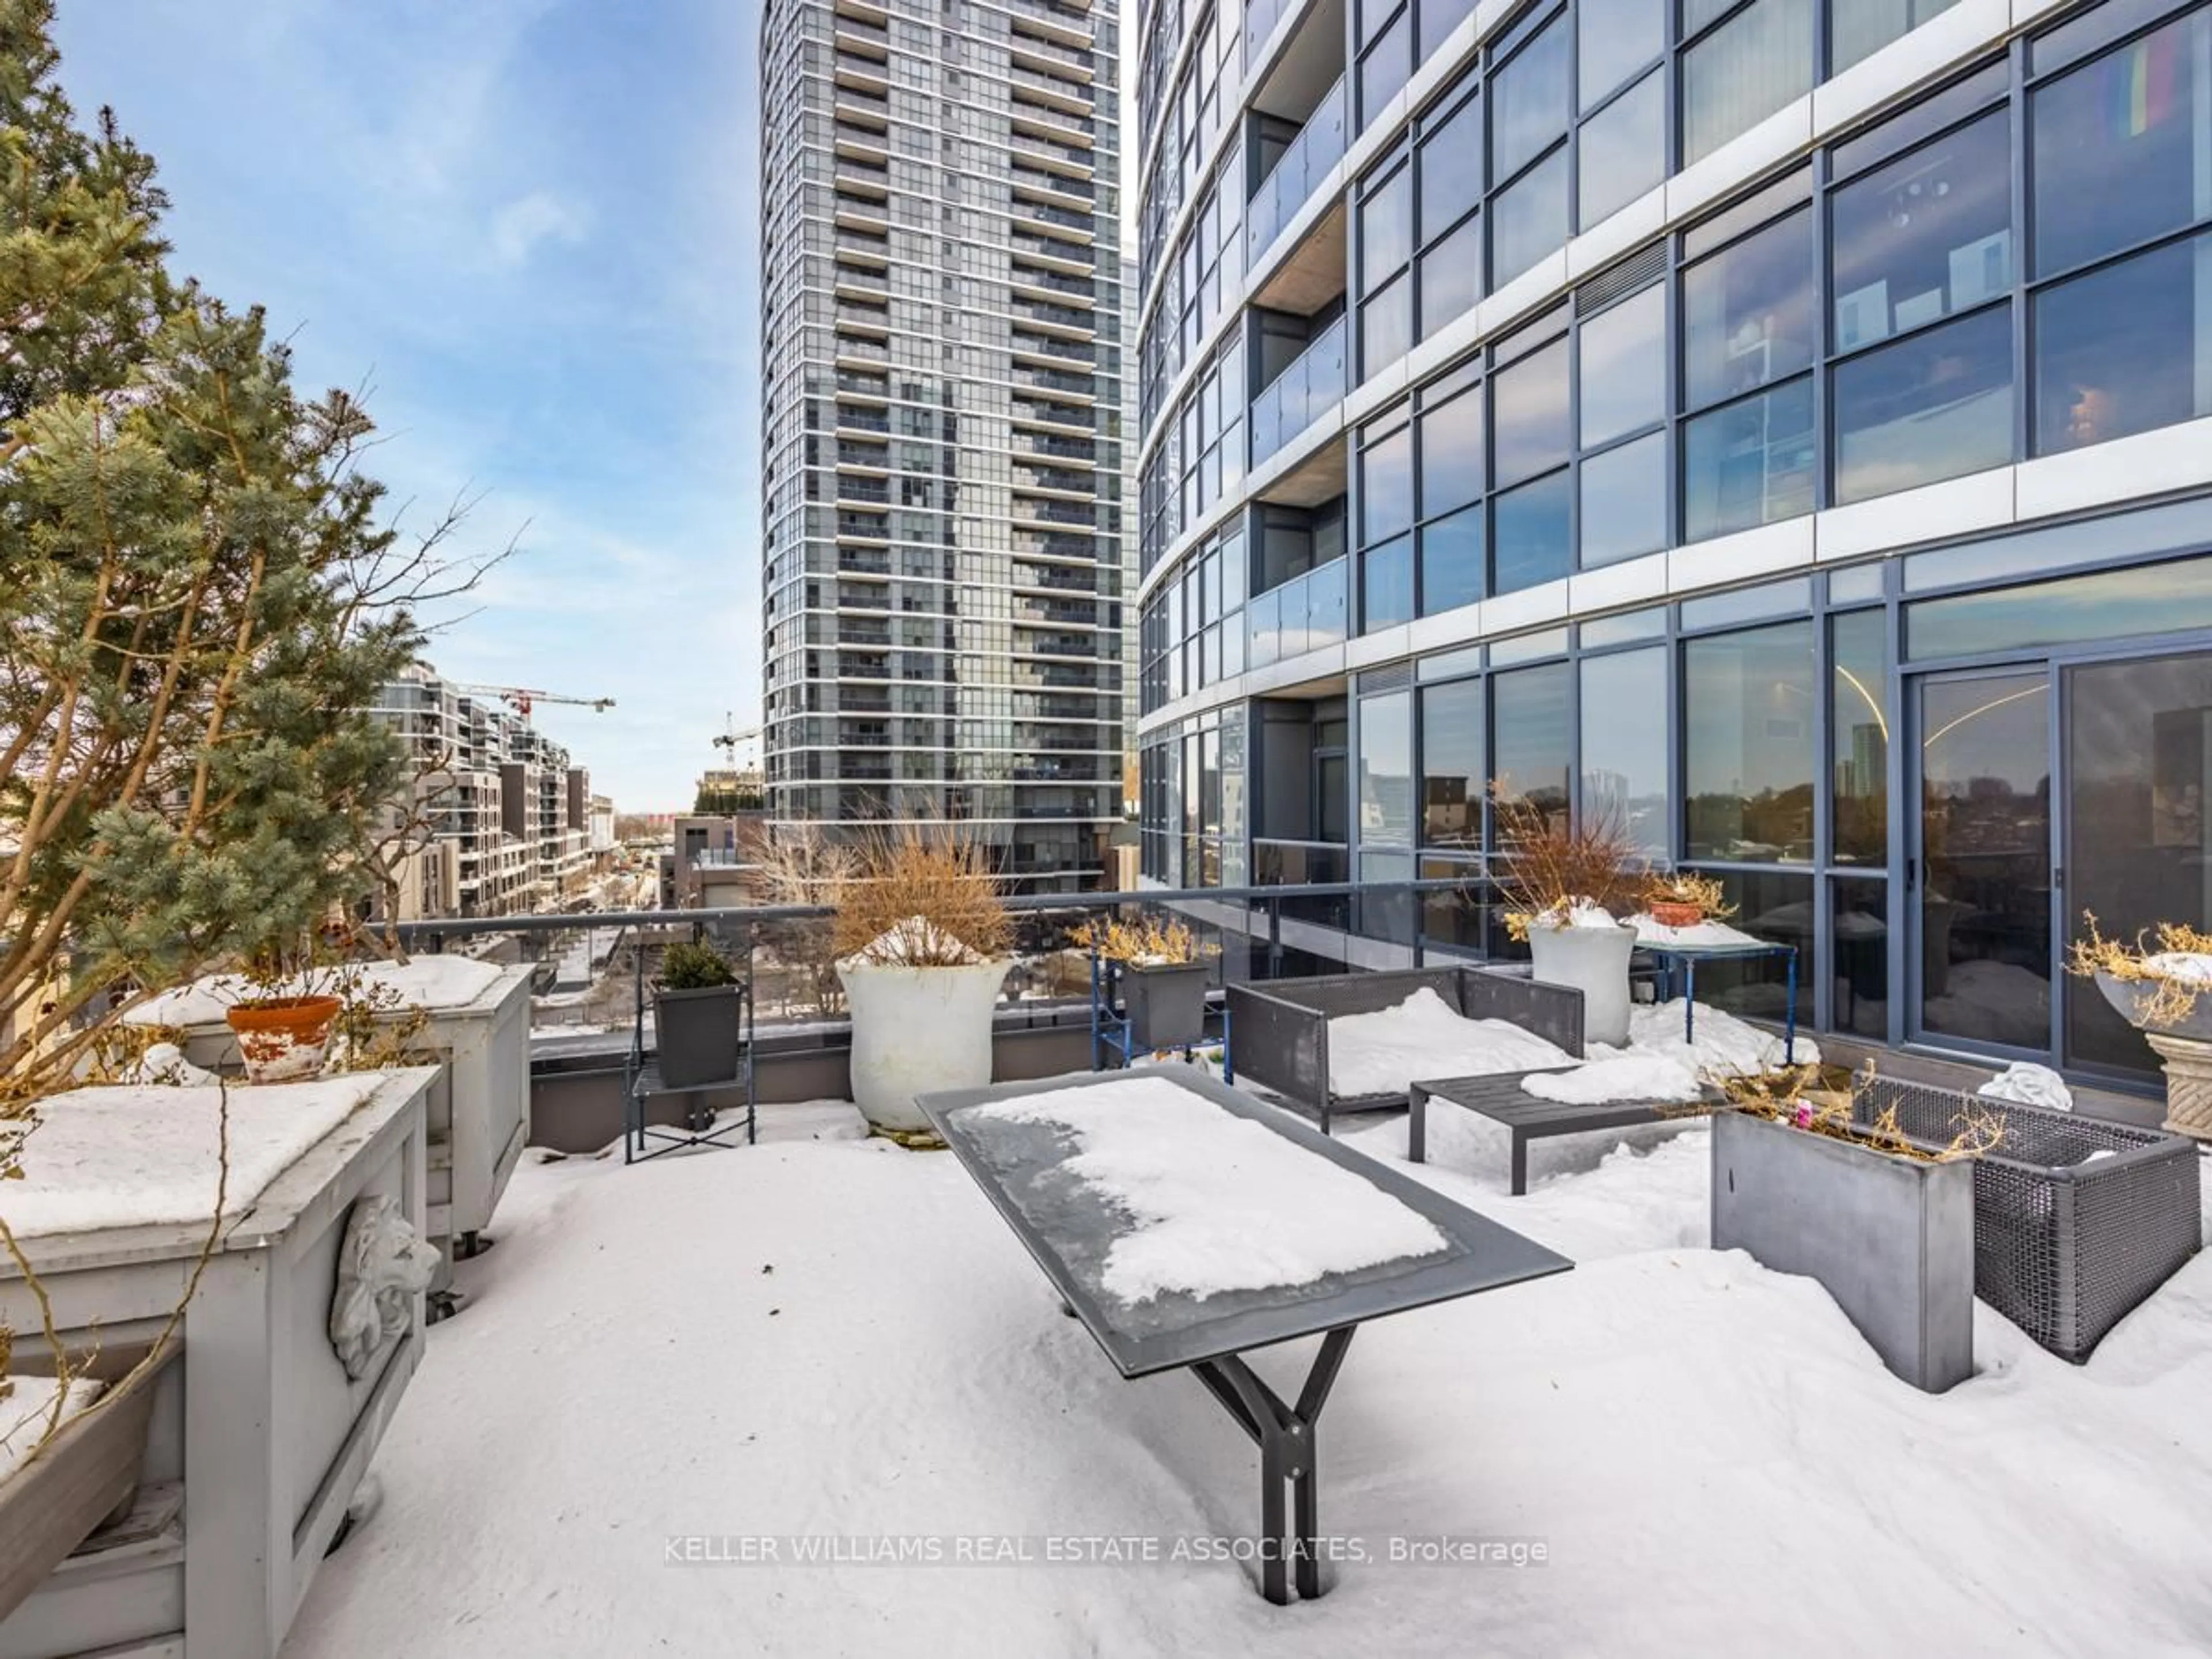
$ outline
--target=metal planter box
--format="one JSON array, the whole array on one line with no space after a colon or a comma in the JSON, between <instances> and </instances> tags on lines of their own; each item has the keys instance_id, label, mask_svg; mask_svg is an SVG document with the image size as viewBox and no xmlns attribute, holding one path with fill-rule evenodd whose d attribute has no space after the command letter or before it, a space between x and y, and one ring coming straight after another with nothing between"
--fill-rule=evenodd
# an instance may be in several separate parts
<instances>
[{"instance_id":1,"label":"metal planter box","mask_svg":"<svg viewBox=\"0 0 2212 1659\"><path fill-rule=\"evenodd\" d=\"M273 1659L423 1352L424 1297L413 1297L407 1325L358 1381L349 1378L329 1340L329 1319L346 1230L357 1200L389 1195L419 1232L426 1218L425 1101L438 1071L423 1067L384 1073L374 1093L276 1176L233 1224L210 1261L181 1324L181 1356L155 1379L143 1468L131 1513L70 1554L0 1626L0 1659L54 1659L94 1652L140 1659ZM210 1231L203 1221L50 1234L21 1240L65 1340L118 1348L156 1336L173 1310ZM40 1329L40 1307L13 1263L0 1267L0 1316L21 1333Z\"/></svg>"},{"instance_id":2,"label":"metal planter box","mask_svg":"<svg viewBox=\"0 0 2212 1659\"><path fill-rule=\"evenodd\" d=\"M1868 1123L1893 1105L1900 1129L1923 1145L1945 1145L1955 1133L1953 1123L1969 1103L2000 1118L2005 1133L1996 1151L1973 1160L1975 1292L2045 1349L2073 1362L2085 1361L2103 1337L2201 1249L2200 1161L2195 1143L2185 1137L2033 1106L1972 1097L1948 1090L1875 1078L1861 1080L1853 1091L1854 1116Z\"/></svg>"},{"instance_id":3,"label":"metal planter box","mask_svg":"<svg viewBox=\"0 0 2212 1659\"><path fill-rule=\"evenodd\" d=\"M1205 963L1196 962L1156 967L1122 964L1120 975L1133 1046L1139 1050L1156 1050L1195 1044L1205 1037L1206 969Z\"/></svg>"},{"instance_id":4,"label":"metal planter box","mask_svg":"<svg viewBox=\"0 0 2212 1659\"><path fill-rule=\"evenodd\" d=\"M734 1079L738 1075L742 1028L741 989L735 984L682 990L654 990L655 1047L662 1085L670 1088L685 1088Z\"/></svg>"},{"instance_id":5,"label":"metal planter box","mask_svg":"<svg viewBox=\"0 0 2212 1659\"><path fill-rule=\"evenodd\" d=\"M1973 1165L1965 1159L1938 1164L1902 1158L1736 1111L1723 1111L1712 1119L1711 1242L1715 1249L1743 1249L1771 1270L1809 1276L1824 1286L1893 1373L1925 1391L1941 1393L1972 1375L1974 1267Z\"/></svg>"}]
</instances>

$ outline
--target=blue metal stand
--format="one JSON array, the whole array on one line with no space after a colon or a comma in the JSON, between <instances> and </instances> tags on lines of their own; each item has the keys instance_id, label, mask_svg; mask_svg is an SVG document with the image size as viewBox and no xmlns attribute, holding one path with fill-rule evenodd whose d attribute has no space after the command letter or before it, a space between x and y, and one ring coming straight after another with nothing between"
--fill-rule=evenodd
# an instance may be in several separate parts
<instances>
[{"instance_id":1,"label":"blue metal stand","mask_svg":"<svg viewBox=\"0 0 2212 1659\"><path fill-rule=\"evenodd\" d=\"M1120 1056L1120 1069L1127 1069L1133 1062L1135 1049L1131 1021L1116 1009L1114 994L1116 965L1107 962L1094 946L1090 957L1091 1071L1104 1071L1108 1051ZM1234 1084L1230 1011L1225 1000L1220 1009L1223 1082ZM1184 1045L1181 1050L1187 1061L1206 1043Z\"/></svg>"},{"instance_id":2,"label":"blue metal stand","mask_svg":"<svg viewBox=\"0 0 2212 1659\"><path fill-rule=\"evenodd\" d=\"M1674 965L1680 962L1685 971L1685 1041L1694 1042L1695 975L1699 959L1741 960L1778 956L1787 958L1787 999L1785 1009L1785 1064L1794 1064L1795 1036L1796 1028L1799 957L1797 945L1779 944L1736 945L1696 947L1646 944L1638 947L1647 951L1661 967L1662 1000L1672 995Z\"/></svg>"}]
</instances>

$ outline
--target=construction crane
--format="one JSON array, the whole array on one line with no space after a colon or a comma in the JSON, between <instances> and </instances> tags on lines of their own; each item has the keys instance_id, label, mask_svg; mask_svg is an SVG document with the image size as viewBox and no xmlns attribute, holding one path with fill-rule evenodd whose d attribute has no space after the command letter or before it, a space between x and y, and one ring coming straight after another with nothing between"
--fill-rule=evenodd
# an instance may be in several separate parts
<instances>
[{"instance_id":1,"label":"construction crane","mask_svg":"<svg viewBox=\"0 0 2212 1659\"><path fill-rule=\"evenodd\" d=\"M615 707L615 700L611 697L584 697L560 695L536 690L500 685L477 684L459 684L455 689L472 695L496 696L513 707L526 724L530 720L533 705L539 702L586 707L596 712L604 712Z\"/></svg>"},{"instance_id":2,"label":"construction crane","mask_svg":"<svg viewBox=\"0 0 2212 1659\"><path fill-rule=\"evenodd\" d=\"M760 737L765 726L757 726L741 730L735 727L733 714L726 712L726 731L712 739L714 744L723 749L733 763L738 744Z\"/></svg>"}]
</instances>

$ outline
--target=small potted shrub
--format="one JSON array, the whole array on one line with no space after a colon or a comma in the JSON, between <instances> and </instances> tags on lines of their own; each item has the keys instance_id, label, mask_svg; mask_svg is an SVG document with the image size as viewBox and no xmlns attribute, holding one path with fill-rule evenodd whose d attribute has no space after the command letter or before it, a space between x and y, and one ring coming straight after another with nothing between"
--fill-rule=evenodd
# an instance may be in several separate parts
<instances>
[{"instance_id":1,"label":"small potted shrub","mask_svg":"<svg viewBox=\"0 0 2212 1659\"><path fill-rule=\"evenodd\" d=\"M737 1073L741 1027L738 979L728 959L709 942L696 940L672 944L664 953L654 988L656 1044L662 1081L667 1087L687 1087L733 1078Z\"/></svg>"},{"instance_id":2,"label":"small potted shrub","mask_svg":"<svg viewBox=\"0 0 2212 1659\"><path fill-rule=\"evenodd\" d=\"M1501 779L1492 785L1493 811L1504 858L1498 882L1509 936L1530 946L1533 977L1540 982L1578 989L1583 994L1585 1042L1619 1047L1629 1038L1630 963L1638 941L1636 929L1618 919L1619 912L1637 902L1644 880L1617 815L1592 811L1577 823L1550 815L1528 798L1510 792Z\"/></svg>"},{"instance_id":3,"label":"small potted shrub","mask_svg":"<svg viewBox=\"0 0 2212 1659\"><path fill-rule=\"evenodd\" d=\"M312 950L304 946L292 952L271 947L258 955L244 977L246 994L225 1006L225 1020L236 1039L246 1074L250 1083L266 1084L301 1080L320 1076L329 1056L332 1030L346 1005L335 970L316 967Z\"/></svg>"},{"instance_id":4,"label":"small potted shrub","mask_svg":"<svg viewBox=\"0 0 2212 1659\"><path fill-rule=\"evenodd\" d=\"M1109 920L1103 925L1086 924L1073 935L1078 942L1091 947L1119 973L1133 1048L1151 1051L1186 1047L1200 1042L1205 1036L1206 971L1192 931L1181 921L1145 916L1133 924Z\"/></svg>"},{"instance_id":5,"label":"small potted shrub","mask_svg":"<svg viewBox=\"0 0 2212 1659\"><path fill-rule=\"evenodd\" d=\"M1690 928L1706 921L1722 921L1735 914L1735 908L1725 902L1723 890L1718 879L1693 873L1692 872L1654 873L1650 877L1644 895L1644 908L1654 921L1670 928Z\"/></svg>"},{"instance_id":6,"label":"small potted shrub","mask_svg":"<svg viewBox=\"0 0 2212 1659\"><path fill-rule=\"evenodd\" d=\"M852 1021L850 1079L854 1100L877 1133L908 1143L932 1144L935 1135L915 1102L923 1094L988 1084L991 1079L993 1013L1012 963L1012 926L983 849L953 826L909 823L874 830L858 847L853 872L835 884L834 950Z\"/></svg>"}]
</instances>

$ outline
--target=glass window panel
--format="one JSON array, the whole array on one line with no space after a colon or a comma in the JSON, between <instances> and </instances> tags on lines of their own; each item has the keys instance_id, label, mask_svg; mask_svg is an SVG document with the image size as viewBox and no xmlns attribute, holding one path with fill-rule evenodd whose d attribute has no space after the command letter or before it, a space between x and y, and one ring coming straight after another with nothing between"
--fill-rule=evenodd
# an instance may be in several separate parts
<instances>
[{"instance_id":1,"label":"glass window panel","mask_svg":"<svg viewBox=\"0 0 2212 1659\"><path fill-rule=\"evenodd\" d=\"M1881 601L1884 592L1883 565L1880 562L1850 567L1831 572L1828 580L1830 603L1838 605Z\"/></svg>"},{"instance_id":2,"label":"glass window panel","mask_svg":"<svg viewBox=\"0 0 2212 1659\"><path fill-rule=\"evenodd\" d=\"M2166 231L2212 217L2212 11L2201 9L2054 81L2032 99L2034 261L2037 275L2049 275Z\"/></svg>"},{"instance_id":3,"label":"glass window panel","mask_svg":"<svg viewBox=\"0 0 2212 1659\"><path fill-rule=\"evenodd\" d=\"M1396 540L1370 550L1362 556L1362 621L1364 632L1410 621L1414 614L1413 554L1413 537L1405 534Z\"/></svg>"},{"instance_id":4,"label":"glass window panel","mask_svg":"<svg viewBox=\"0 0 2212 1659\"><path fill-rule=\"evenodd\" d=\"M1474 0L1421 0L1418 12L1419 36L1417 61L1425 61L1474 9Z\"/></svg>"},{"instance_id":5,"label":"glass window panel","mask_svg":"<svg viewBox=\"0 0 2212 1659\"><path fill-rule=\"evenodd\" d=\"M1372 293L1406 265L1413 251L1412 226L1413 169L1402 166L1386 183L1367 193L1359 208L1361 293Z\"/></svg>"},{"instance_id":6,"label":"glass window panel","mask_svg":"<svg viewBox=\"0 0 2212 1659\"><path fill-rule=\"evenodd\" d=\"M1504 594L1569 574L1572 566L1571 475L1564 471L1495 497L1493 592Z\"/></svg>"},{"instance_id":7,"label":"glass window panel","mask_svg":"<svg viewBox=\"0 0 2212 1659\"><path fill-rule=\"evenodd\" d=\"M2034 297L2032 334L2036 356L2034 453L2053 454L2212 413L2212 234L2162 247L2043 291Z\"/></svg>"},{"instance_id":8,"label":"glass window panel","mask_svg":"<svg viewBox=\"0 0 2212 1659\"><path fill-rule=\"evenodd\" d=\"M1306 580L1308 593L1305 644L1309 650L1341 642L1347 635L1347 591L1349 559L1339 557L1311 572Z\"/></svg>"},{"instance_id":9,"label":"glass window panel","mask_svg":"<svg viewBox=\"0 0 2212 1659\"><path fill-rule=\"evenodd\" d=\"M1683 427L1685 536L1692 541L1812 512L1815 466L1813 386L1809 378L1805 378L1696 418Z\"/></svg>"},{"instance_id":10,"label":"glass window panel","mask_svg":"<svg viewBox=\"0 0 2212 1659\"><path fill-rule=\"evenodd\" d=\"M1423 615L1434 614L1478 600L1485 596L1484 507L1478 501L1449 516L1429 523L1419 532L1420 609Z\"/></svg>"},{"instance_id":11,"label":"glass window panel","mask_svg":"<svg viewBox=\"0 0 2212 1659\"><path fill-rule=\"evenodd\" d=\"M1494 475L1499 483L1509 484L1565 461L1571 450L1567 342L1563 338L1492 375L1494 453Z\"/></svg>"},{"instance_id":12,"label":"glass window panel","mask_svg":"<svg viewBox=\"0 0 2212 1659\"><path fill-rule=\"evenodd\" d=\"M1420 337L1425 340L1445 325L1465 314L1481 297L1482 224L1480 216L1468 218L1461 227L1420 257Z\"/></svg>"},{"instance_id":13,"label":"glass window panel","mask_svg":"<svg viewBox=\"0 0 2212 1659\"><path fill-rule=\"evenodd\" d=\"M1472 98L1425 134L1420 147L1419 222L1423 242L1431 241L1479 204L1484 181L1482 107L1480 98Z\"/></svg>"},{"instance_id":14,"label":"glass window panel","mask_svg":"<svg viewBox=\"0 0 2212 1659\"><path fill-rule=\"evenodd\" d=\"M1480 498L1485 478L1483 397L1479 385L1445 402L1427 408L1419 418L1419 513L1425 520Z\"/></svg>"},{"instance_id":15,"label":"glass window panel","mask_svg":"<svg viewBox=\"0 0 2212 1659\"><path fill-rule=\"evenodd\" d=\"M1719 252L1687 270L1682 277L1686 407L1695 409L1789 376L1809 366L1814 356L1816 336L1813 228L1810 212L1799 212Z\"/></svg>"},{"instance_id":16,"label":"glass window panel","mask_svg":"<svg viewBox=\"0 0 2212 1659\"><path fill-rule=\"evenodd\" d=\"M1884 46L1948 9L1957 0L1830 0L1830 76L1838 75Z\"/></svg>"},{"instance_id":17,"label":"glass window panel","mask_svg":"<svg viewBox=\"0 0 2212 1659\"><path fill-rule=\"evenodd\" d=\"M1680 606L1681 626L1686 632L1767 618L1808 613L1812 607L1811 578L1802 576L1737 588L1683 601Z\"/></svg>"},{"instance_id":18,"label":"glass window panel","mask_svg":"<svg viewBox=\"0 0 2212 1659\"><path fill-rule=\"evenodd\" d=\"M1717 871L1707 872L1722 885L1723 902L1736 911L1729 924L1760 939L1800 946L1797 1016L1801 1027L1814 1018L1811 921L1814 880L1810 875L1776 871ZM1711 962L1698 967L1698 998L1738 1015L1778 1023L1788 1011L1788 966L1785 958L1775 957Z\"/></svg>"},{"instance_id":19,"label":"glass window panel","mask_svg":"<svg viewBox=\"0 0 2212 1659\"><path fill-rule=\"evenodd\" d=\"M1601 617L1581 624L1581 642L1588 649L1662 637L1667 633L1667 609L1662 605L1642 611Z\"/></svg>"},{"instance_id":20,"label":"glass window panel","mask_svg":"<svg viewBox=\"0 0 2212 1659\"><path fill-rule=\"evenodd\" d=\"M1412 693L1402 692L1363 699L1359 706L1357 787L1359 814L1359 838L1363 843L1410 845L1413 830L1412 752Z\"/></svg>"},{"instance_id":21,"label":"glass window panel","mask_svg":"<svg viewBox=\"0 0 2212 1659\"><path fill-rule=\"evenodd\" d=\"M1875 610L1835 617L1832 623L1831 717L1832 789L1832 859L1834 863L1886 866L1887 857L1887 769L1889 738L1887 620L1885 611Z\"/></svg>"},{"instance_id":22,"label":"glass window panel","mask_svg":"<svg viewBox=\"0 0 2212 1659\"><path fill-rule=\"evenodd\" d=\"M1667 437L1663 430L1583 461L1580 470L1581 512L1578 526L1581 567L1586 569L1659 549L1667 544Z\"/></svg>"},{"instance_id":23,"label":"glass window panel","mask_svg":"<svg viewBox=\"0 0 2212 1659\"><path fill-rule=\"evenodd\" d=\"M1492 676L1489 684L1493 706L1492 775L1501 794L1530 799L1551 819L1562 820L1570 810L1573 732L1571 725L1571 665L1562 662Z\"/></svg>"},{"instance_id":24,"label":"glass window panel","mask_svg":"<svg viewBox=\"0 0 2212 1659\"><path fill-rule=\"evenodd\" d=\"M1772 627L1691 640L1683 646L1685 690L1684 750L1688 856L1741 862L1809 862L1812 855L1814 750L1814 626L1809 619Z\"/></svg>"},{"instance_id":25,"label":"glass window panel","mask_svg":"<svg viewBox=\"0 0 2212 1659\"><path fill-rule=\"evenodd\" d=\"M1832 375L1837 439L1836 501L1846 503L2005 464L2013 459L2010 307L1999 307L1844 362Z\"/></svg>"},{"instance_id":26,"label":"glass window panel","mask_svg":"<svg viewBox=\"0 0 2212 1659\"><path fill-rule=\"evenodd\" d=\"M1577 223L1586 231L1662 182L1665 159L1665 78L1656 70L1581 126L1577 148L1578 186Z\"/></svg>"},{"instance_id":27,"label":"glass window panel","mask_svg":"<svg viewBox=\"0 0 2212 1659\"><path fill-rule=\"evenodd\" d=\"M1881 879L1850 878L1832 881L1833 1029L1880 1039L1887 1033L1887 884ZM1797 939L1802 953L1812 941Z\"/></svg>"},{"instance_id":28,"label":"glass window panel","mask_svg":"<svg viewBox=\"0 0 2212 1659\"><path fill-rule=\"evenodd\" d=\"M1832 250L1835 349L1849 351L2007 294L2012 283L2008 115L2002 110L1877 169L1835 194Z\"/></svg>"},{"instance_id":29,"label":"glass window panel","mask_svg":"<svg viewBox=\"0 0 2212 1659\"><path fill-rule=\"evenodd\" d=\"M1501 287L1564 246L1567 237L1568 153L1565 146L1494 200L1488 216L1492 222L1493 287Z\"/></svg>"},{"instance_id":30,"label":"glass window panel","mask_svg":"<svg viewBox=\"0 0 2212 1659\"><path fill-rule=\"evenodd\" d=\"M1477 679L1428 688L1420 693L1421 715L1422 844L1430 846L1479 848L1481 843L1485 733L1483 684Z\"/></svg>"},{"instance_id":31,"label":"glass window panel","mask_svg":"<svg viewBox=\"0 0 2212 1659\"><path fill-rule=\"evenodd\" d=\"M1403 275L1362 305L1360 312L1360 374L1368 377L1402 358L1411 348L1411 275Z\"/></svg>"},{"instance_id":32,"label":"glass window panel","mask_svg":"<svg viewBox=\"0 0 2212 1659\"><path fill-rule=\"evenodd\" d=\"M1568 90L1569 33L1565 17L1554 21L1510 59L1489 82L1492 106L1492 153L1495 178L1507 179L1565 131L1569 115Z\"/></svg>"},{"instance_id":33,"label":"glass window panel","mask_svg":"<svg viewBox=\"0 0 2212 1659\"><path fill-rule=\"evenodd\" d=\"M1664 288L1657 283L1583 323L1579 329L1580 439L1585 448L1662 419L1665 411L1666 343Z\"/></svg>"},{"instance_id":34,"label":"glass window panel","mask_svg":"<svg viewBox=\"0 0 2212 1659\"><path fill-rule=\"evenodd\" d=\"M1404 532L1413 522L1413 429L1409 423L1380 441L1368 445L1362 457L1360 516L1362 545L1371 544Z\"/></svg>"},{"instance_id":35,"label":"glass window panel","mask_svg":"<svg viewBox=\"0 0 2212 1659\"><path fill-rule=\"evenodd\" d=\"M1477 672L1482 665L1483 647L1476 644L1423 658L1416 666L1417 678L1423 682L1448 679Z\"/></svg>"},{"instance_id":36,"label":"glass window panel","mask_svg":"<svg viewBox=\"0 0 2212 1659\"><path fill-rule=\"evenodd\" d=\"M1490 658L1492 667L1505 667L1567 653L1569 644L1569 630L1565 625L1518 634L1495 641L1490 647Z\"/></svg>"},{"instance_id":37,"label":"glass window panel","mask_svg":"<svg viewBox=\"0 0 2212 1659\"><path fill-rule=\"evenodd\" d=\"M1423 860L1419 871L1424 880L1453 880L1461 883L1456 887L1429 889L1421 893L1423 943L1431 948L1449 947L1478 956L1486 950L1487 918L1480 864L1449 860Z\"/></svg>"},{"instance_id":38,"label":"glass window panel","mask_svg":"<svg viewBox=\"0 0 2212 1659\"><path fill-rule=\"evenodd\" d=\"M1813 68L1813 0L1759 0L1682 55L1682 164L1690 165L1810 90Z\"/></svg>"},{"instance_id":39,"label":"glass window panel","mask_svg":"<svg viewBox=\"0 0 2212 1659\"><path fill-rule=\"evenodd\" d=\"M1669 851L1670 823L1668 788L1668 723L1666 650L1653 648L1588 657L1581 662L1582 809L1587 821L1616 823L1638 851L1662 860Z\"/></svg>"},{"instance_id":40,"label":"glass window panel","mask_svg":"<svg viewBox=\"0 0 2212 1659\"><path fill-rule=\"evenodd\" d=\"M1980 654L2024 647L2138 635L2168 633L2212 626L2212 559L2194 559L2100 573L1912 604L1905 611L1908 654L1919 659Z\"/></svg>"},{"instance_id":41,"label":"glass window panel","mask_svg":"<svg viewBox=\"0 0 2212 1659\"><path fill-rule=\"evenodd\" d=\"M1413 27L1410 7L1401 13L1358 64L1360 130L1364 131L1404 86L1411 73L1411 48Z\"/></svg>"},{"instance_id":42,"label":"glass window panel","mask_svg":"<svg viewBox=\"0 0 2212 1659\"><path fill-rule=\"evenodd\" d=\"M1666 0L1577 0L1575 10L1577 35L1578 108L1588 111L1632 74L1660 57L1665 45Z\"/></svg>"}]
</instances>

